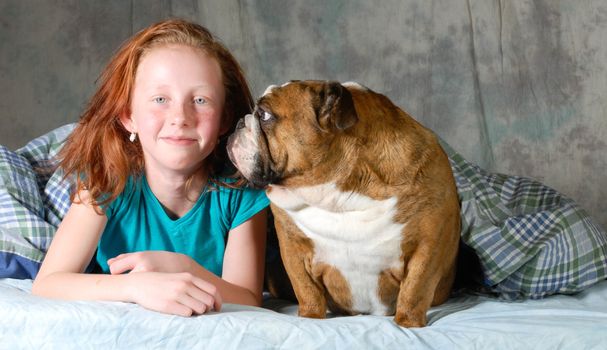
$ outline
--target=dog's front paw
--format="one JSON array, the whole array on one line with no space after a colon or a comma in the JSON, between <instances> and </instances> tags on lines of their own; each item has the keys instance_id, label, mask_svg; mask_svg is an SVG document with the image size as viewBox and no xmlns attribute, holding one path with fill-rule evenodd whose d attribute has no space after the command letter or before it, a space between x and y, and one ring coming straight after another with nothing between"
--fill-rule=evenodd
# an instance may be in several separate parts
<instances>
[{"instance_id":1,"label":"dog's front paw","mask_svg":"<svg viewBox=\"0 0 607 350\"><path fill-rule=\"evenodd\" d=\"M302 317L322 319L326 317L326 307L322 305L315 304L313 305L309 304L305 305L300 304L298 310L298 315Z\"/></svg>"},{"instance_id":2,"label":"dog's front paw","mask_svg":"<svg viewBox=\"0 0 607 350\"><path fill-rule=\"evenodd\" d=\"M422 327L426 326L427 321L425 311L424 313L418 312L414 312L408 311L410 312L397 312L393 320L399 325L403 327L410 328Z\"/></svg>"}]
</instances>

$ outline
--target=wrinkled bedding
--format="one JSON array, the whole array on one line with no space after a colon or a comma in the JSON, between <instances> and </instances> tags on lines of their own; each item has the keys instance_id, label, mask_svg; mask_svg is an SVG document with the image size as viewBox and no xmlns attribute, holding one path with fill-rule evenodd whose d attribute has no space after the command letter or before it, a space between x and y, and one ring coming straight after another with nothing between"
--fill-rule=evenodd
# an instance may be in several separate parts
<instances>
[{"instance_id":1,"label":"wrinkled bedding","mask_svg":"<svg viewBox=\"0 0 607 350\"><path fill-rule=\"evenodd\" d=\"M558 295L539 300L528 300L521 302L505 302L479 295L463 295L454 297L441 306L432 308L428 313L429 325L424 328L405 329L397 326L390 317L368 316L333 317L323 321L296 317L297 306L271 299L261 308L227 304L221 312L188 318L157 313L133 304L114 302L55 301L30 295L31 280L2 279L0 283L0 328L1 348L11 349L24 348L38 349L45 348L72 349L94 348L147 349L189 349L198 348L221 349L268 349L277 348L300 349L514 349L607 349L607 281L602 282L574 296Z\"/></svg>"}]
</instances>

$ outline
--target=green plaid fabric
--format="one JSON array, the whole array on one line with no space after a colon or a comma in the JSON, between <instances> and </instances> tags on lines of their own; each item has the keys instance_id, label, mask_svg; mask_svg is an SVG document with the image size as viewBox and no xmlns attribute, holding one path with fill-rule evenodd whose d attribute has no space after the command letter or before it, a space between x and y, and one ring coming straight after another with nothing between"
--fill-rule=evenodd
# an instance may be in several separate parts
<instances>
[{"instance_id":1,"label":"green plaid fabric","mask_svg":"<svg viewBox=\"0 0 607 350\"><path fill-rule=\"evenodd\" d=\"M54 169L53 159L74 126L67 125L33 140L15 153L0 145L0 278L8 277L15 278L34 278L58 225L69 207L70 202L69 197L70 185L62 179L62 172Z\"/></svg>"},{"instance_id":2,"label":"green plaid fabric","mask_svg":"<svg viewBox=\"0 0 607 350\"><path fill-rule=\"evenodd\" d=\"M479 167L468 162L443 141L442 146L448 154L457 185L461 206L462 229L461 238L464 243L474 250L479 258L484 276L483 284L491 291L506 299L529 298L539 298L556 293L575 293L607 277L607 233L590 218L586 212L570 199L542 184L527 178L489 173Z\"/></svg>"}]
</instances>

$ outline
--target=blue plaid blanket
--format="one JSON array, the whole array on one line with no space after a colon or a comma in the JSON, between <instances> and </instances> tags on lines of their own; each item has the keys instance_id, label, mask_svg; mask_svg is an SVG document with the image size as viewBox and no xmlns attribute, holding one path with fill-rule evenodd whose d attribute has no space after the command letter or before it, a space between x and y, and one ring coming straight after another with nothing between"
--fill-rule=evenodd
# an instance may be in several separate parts
<instances>
[{"instance_id":1,"label":"blue plaid blanket","mask_svg":"<svg viewBox=\"0 0 607 350\"><path fill-rule=\"evenodd\" d=\"M468 162L444 142L443 147L448 154L456 181L461 205L462 228L461 241L473 250L479 259L486 289L506 299L537 298L556 293L575 293L607 277L607 234L574 202L550 188L527 178L489 173L477 166ZM0 277L34 278L59 222L68 209L71 184L63 180L63 174L54 168L53 159L74 126L72 123L34 140L15 152L0 146Z\"/></svg>"},{"instance_id":2,"label":"blue plaid blanket","mask_svg":"<svg viewBox=\"0 0 607 350\"><path fill-rule=\"evenodd\" d=\"M573 201L549 187L528 178L491 173L467 161L443 141L442 146L448 154L456 182L461 208L462 229L461 240L476 253L480 261L484 280L482 284L490 291L505 299L539 298L556 293L568 294L578 292L599 281L607 278L607 234L588 214Z\"/></svg>"},{"instance_id":3,"label":"blue plaid blanket","mask_svg":"<svg viewBox=\"0 0 607 350\"><path fill-rule=\"evenodd\" d=\"M0 278L34 278L38 270L57 227L70 205L70 184L63 180L63 173L55 168L53 159L75 125L71 124L55 130L30 142L25 146L14 153L0 144Z\"/></svg>"}]
</instances>

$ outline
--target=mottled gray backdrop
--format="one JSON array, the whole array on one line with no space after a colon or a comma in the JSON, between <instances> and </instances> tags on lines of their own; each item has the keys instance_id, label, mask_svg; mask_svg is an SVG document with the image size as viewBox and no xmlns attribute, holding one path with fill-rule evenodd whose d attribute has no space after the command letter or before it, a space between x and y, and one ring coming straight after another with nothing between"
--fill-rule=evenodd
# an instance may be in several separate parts
<instances>
[{"instance_id":1,"label":"mottled gray backdrop","mask_svg":"<svg viewBox=\"0 0 607 350\"><path fill-rule=\"evenodd\" d=\"M169 17L183 17L204 24L222 39L244 66L255 95L260 94L268 84L308 78L359 82L386 95L447 141L469 159L492 171L528 176L542 181L575 199L607 227L607 0L388 0L218 1L73 0L68 1L1 0L0 6L0 143L14 149L56 127L76 120L93 91L98 74L112 53L124 39L148 24Z\"/></svg>"}]
</instances>

